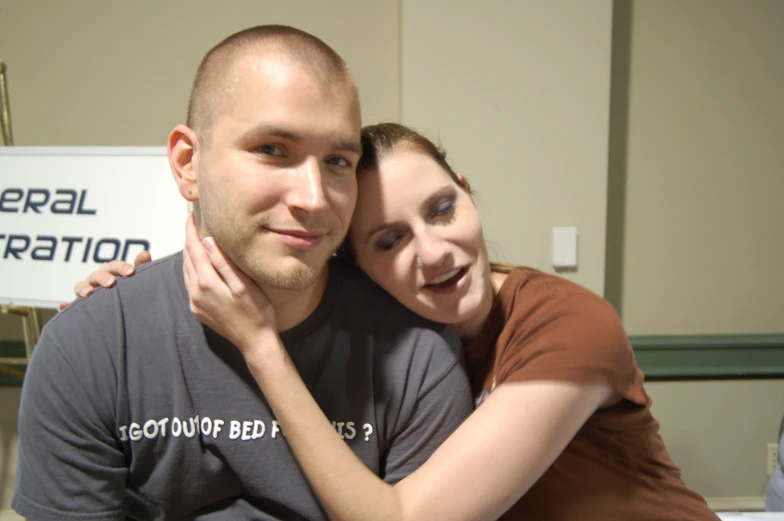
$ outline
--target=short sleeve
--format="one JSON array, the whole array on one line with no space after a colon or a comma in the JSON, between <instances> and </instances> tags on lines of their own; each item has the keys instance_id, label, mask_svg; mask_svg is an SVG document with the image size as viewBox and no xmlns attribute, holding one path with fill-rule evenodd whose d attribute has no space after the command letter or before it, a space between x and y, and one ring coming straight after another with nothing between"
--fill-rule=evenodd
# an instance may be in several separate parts
<instances>
[{"instance_id":1,"label":"short sleeve","mask_svg":"<svg viewBox=\"0 0 784 521\"><path fill-rule=\"evenodd\" d=\"M116 378L107 353L98 349L95 342L64 351L58 340L62 338L72 346L87 340L88 335L79 333L74 323L73 327L59 328L59 334L53 334L50 328L45 331L34 352L24 380L19 415L19 458L12 508L25 517L35 521L69 519L125 519L125 508L127 469L125 457L115 437L113 412ZM78 353L90 353L94 346L96 351L92 357L80 357Z\"/></svg>"},{"instance_id":2,"label":"short sleeve","mask_svg":"<svg viewBox=\"0 0 784 521\"><path fill-rule=\"evenodd\" d=\"M424 353L430 353L426 361L416 372L422 376L412 379L418 382L416 389L409 389L415 396L415 403L411 413L402 426L390 441L382 476L387 483L394 484L409 475L423 464L447 438L474 410L468 379L462 361L459 341L449 328L445 338L430 331L423 331L414 348L420 360L426 358Z\"/></svg>"},{"instance_id":3,"label":"short sleeve","mask_svg":"<svg viewBox=\"0 0 784 521\"><path fill-rule=\"evenodd\" d=\"M527 308L525 314L512 314L506 329L513 332L502 349L498 366L497 383L549 380L571 382L581 384L607 384L622 397L640 405L648 403L648 398L643 387L643 375L637 365L629 339L615 310L603 299L587 292L564 292L556 297L546 299L534 306Z\"/></svg>"}]
</instances>

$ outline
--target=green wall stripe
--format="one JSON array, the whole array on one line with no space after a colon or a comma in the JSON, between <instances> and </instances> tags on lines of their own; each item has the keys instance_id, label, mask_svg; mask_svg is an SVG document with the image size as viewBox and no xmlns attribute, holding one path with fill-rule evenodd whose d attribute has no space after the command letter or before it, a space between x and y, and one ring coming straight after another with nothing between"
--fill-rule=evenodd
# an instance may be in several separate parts
<instances>
[{"instance_id":1,"label":"green wall stripe","mask_svg":"<svg viewBox=\"0 0 784 521\"><path fill-rule=\"evenodd\" d=\"M652 336L630 336L631 340L635 350L657 350L671 348L680 348L684 347L708 349L727 349L751 347L784 349L784 334L746 334L744 335L674 335Z\"/></svg>"},{"instance_id":2,"label":"green wall stripe","mask_svg":"<svg viewBox=\"0 0 784 521\"><path fill-rule=\"evenodd\" d=\"M682 335L660 336L630 336L638 363L645 373L648 380L667 380L749 378L784 378L784 334L756 334L752 335Z\"/></svg>"},{"instance_id":3,"label":"green wall stripe","mask_svg":"<svg viewBox=\"0 0 784 521\"><path fill-rule=\"evenodd\" d=\"M740 378L784 378L784 334L756 334L752 335L685 335L631 336L630 339L639 365L645 373L647 380L729 379ZM0 366L0 386L19 386L22 380L16 375L25 371L25 366ZM0 357L25 357L25 350L23 341L0 340Z\"/></svg>"}]
</instances>

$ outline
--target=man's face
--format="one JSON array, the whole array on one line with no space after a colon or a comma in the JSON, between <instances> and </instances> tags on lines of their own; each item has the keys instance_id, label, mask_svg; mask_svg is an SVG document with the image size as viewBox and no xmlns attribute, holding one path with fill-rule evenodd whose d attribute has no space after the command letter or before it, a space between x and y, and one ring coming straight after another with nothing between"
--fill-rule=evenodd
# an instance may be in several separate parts
<instances>
[{"instance_id":1,"label":"man's face","mask_svg":"<svg viewBox=\"0 0 784 521\"><path fill-rule=\"evenodd\" d=\"M201 233L210 233L236 265L259 284L284 289L304 289L313 284L347 233L356 201L356 165L360 156L360 110L353 89L347 86L325 88L305 70L269 55L260 57L249 55L237 60L233 87L222 95L231 98L219 104L208 141L197 152L199 203L203 223Z\"/></svg>"}]
</instances>

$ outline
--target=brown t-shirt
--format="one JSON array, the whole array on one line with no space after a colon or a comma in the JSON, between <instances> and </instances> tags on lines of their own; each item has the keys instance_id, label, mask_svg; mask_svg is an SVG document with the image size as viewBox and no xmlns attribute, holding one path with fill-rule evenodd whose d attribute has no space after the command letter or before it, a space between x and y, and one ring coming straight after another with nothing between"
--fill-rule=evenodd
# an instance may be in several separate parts
<instances>
[{"instance_id":1,"label":"brown t-shirt","mask_svg":"<svg viewBox=\"0 0 784 521\"><path fill-rule=\"evenodd\" d=\"M534 485L500 520L580 521L718 520L701 496L687 488L681 478L680 470L672 461L659 434L659 425L650 412L651 401L643 387L643 374L637 366L632 348L618 316L605 300L585 289L564 279L527 268L516 268L508 276L501 288L488 321L479 335L465 350L477 405L500 384L544 380L583 383L608 384L623 398L615 405L599 409L586 423L553 464Z\"/></svg>"}]
</instances>

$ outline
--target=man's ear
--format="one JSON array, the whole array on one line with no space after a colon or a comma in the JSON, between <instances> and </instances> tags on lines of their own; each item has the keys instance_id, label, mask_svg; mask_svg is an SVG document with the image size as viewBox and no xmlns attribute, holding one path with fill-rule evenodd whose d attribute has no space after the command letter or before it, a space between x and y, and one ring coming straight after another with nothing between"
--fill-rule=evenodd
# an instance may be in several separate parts
<instances>
[{"instance_id":1,"label":"man's ear","mask_svg":"<svg viewBox=\"0 0 784 521\"><path fill-rule=\"evenodd\" d=\"M184 125L179 125L171 131L168 140L167 151L171 170L182 196L190 202L195 202L199 199L197 179L198 175L198 159L197 140L194 130Z\"/></svg>"}]
</instances>

